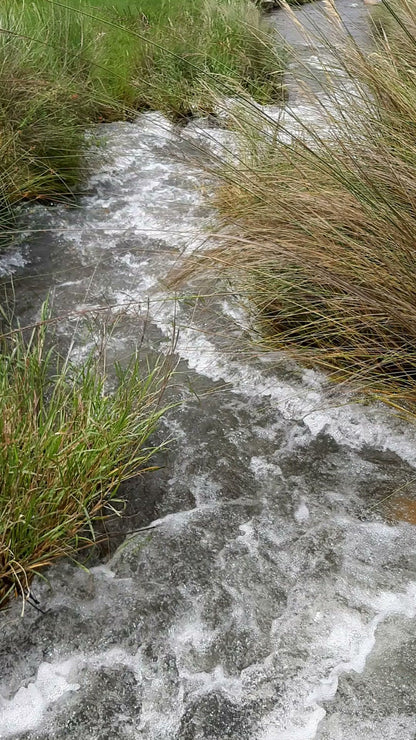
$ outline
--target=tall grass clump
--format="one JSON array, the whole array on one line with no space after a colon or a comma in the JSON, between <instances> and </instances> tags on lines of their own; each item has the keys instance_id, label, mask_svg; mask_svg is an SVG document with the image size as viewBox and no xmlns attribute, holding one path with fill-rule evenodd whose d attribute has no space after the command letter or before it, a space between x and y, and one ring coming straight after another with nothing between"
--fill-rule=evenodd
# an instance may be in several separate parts
<instances>
[{"instance_id":1,"label":"tall grass clump","mask_svg":"<svg viewBox=\"0 0 416 740\"><path fill-rule=\"evenodd\" d=\"M142 0L141 6L148 25L141 78L138 90L145 105L176 115L212 111L214 102L211 91L213 87L222 95L229 96L245 90L257 101L263 103L279 100L282 90L283 54L277 49L277 40L272 28L264 21L259 11L250 0L198 0L169 0L168 5L150 0Z\"/></svg>"},{"instance_id":2,"label":"tall grass clump","mask_svg":"<svg viewBox=\"0 0 416 740\"><path fill-rule=\"evenodd\" d=\"M416 5L414 0L394 0L394 6L385 0L383 13L377 17L378 30L364 51L349 37L333 5L327 2L327 22L331 29L331 40L318 39L324 50L324 86L317 93L304 89L304 103L315 107L315 119L303 118L302 105L290 109L275 123L263 112L248 115L241 107L235 114L235 127L241 131L239 160L222 167L223 184L215 200L226 225L221 245L199 260L195 269L206 271L207 267L230 275L236 289L250 302L263 347L284 349L306 363L324 368L337 380L356 380L358 387L402 409L416 413Z\"/></svg>"},{"instance_id":3,"label":"tall grass clump","mask_svg":"<svg viewBox=\"0 0 416 740\"><path fill-rule=\"evenodd\" d=\"M115 367L115 378L108 379L102 354L91 353L80 365L62 357L50 341L47 315L26 339L22 331L14 331L2 338L0 356L0 574L0 609L15 593L25 598L29 595L32 577L59 557L69 555L74 557L77 550L94 542L94 522L105 515L122 482L151 469L151 459L156 449L149 440L163 412L161 401L170 371L164 363L143 370L135 356L125 368Z\"/></svg>"},{"instance_id":4,"label":"tall grass clump","mask_svg":"<svg viewBox=\"0 0 416 740\"><path fill-rule=\"evenodd\" d=\"M275 49L273 32L262 21L259 10L248 0L104 0L98 4L93 0L9 0L0 12L0 191L10 204L24 198L54 198L71 193L85 173L85 128L89 123L131 118L137 110L156 109L175 117L212 110L213 100L206 81L228 95L242 87L261 102L277 98L281 88L281 61Z\"/></svg>"}]
</instances>

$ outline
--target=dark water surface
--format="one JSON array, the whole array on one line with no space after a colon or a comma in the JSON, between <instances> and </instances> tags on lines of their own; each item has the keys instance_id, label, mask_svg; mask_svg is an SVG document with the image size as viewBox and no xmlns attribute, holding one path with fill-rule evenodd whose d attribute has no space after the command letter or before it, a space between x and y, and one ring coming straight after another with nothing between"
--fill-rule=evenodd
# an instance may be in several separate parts
<instances>
[{"instance_id":1,"label":"dark water surface","mask_svg":"<svg viewBox=\"0 0 416 740\"><path fill-rule=\"evenodd\" d=\"M112 124L102 128L107 141L98 169L78 207L32 208L28 222L33 231L8 262L27 261L14 278L21 317L36 319L41 302L52 288L55 311L62 314L92 306L109 306L107 317L124 308L113 334L112 350L119 359L128 354L146 326L144 350L151 353L168 350L174 323L179 332L177 348L181 374L176 388L184 403L168 414L160 434L174 437L158 472L130 487L134 527L155 523L151 529L130 536L99 565L87 572L70 563L58 563L34 589L46 614L27 608L22 620L18 603L0 617L0 738L102 740L381 740L413 740L416 736L415 696L416 546L413 525L386 522L377 503L405 483L410 496L414 491L416 432L383 408L354 404L314 372L275 358L248 358L230 345L230 336L240 336L241 311L228 296L195 308L184 301L175 307L163 282L184 251L203 241L216 215L204 204L203 189L210 184L189 161L189 152L207 141L210 149L229 143L232 135L201 120L179 130L157 114L144 114L133 123ZM338 6L357 34L365 34L365 7L344 1ZM275 21L305 59L314 54L277 13ZM291 97L299 115L313 115L293 88ZM300 18L316 17L318 5L296 11ZM61 324L66 335L75 327L75 320ZM91 327L100 332L99 311Z\"/></svg>"}]
</instances>

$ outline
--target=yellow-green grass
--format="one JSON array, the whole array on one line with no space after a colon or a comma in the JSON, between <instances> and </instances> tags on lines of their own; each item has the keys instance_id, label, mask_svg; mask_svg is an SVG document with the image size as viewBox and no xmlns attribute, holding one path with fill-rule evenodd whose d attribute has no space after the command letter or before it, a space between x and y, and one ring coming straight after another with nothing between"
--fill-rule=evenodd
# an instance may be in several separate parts
<instances>
[{"instance_id":1,"label":"yellow-green grass","mask_svg":"<svg viewBox=\"0 0 416 740\"><path fill-rule=\"evenodd\" d=\"M239 162L229 163L221 172L224 182L217 195L217 205L227 227L220 246L198 260L196 270L216 269L231 276L234 290L249 298L263 347L287 350L300 360L327 370L334 379L355 381L356 386L414 415L416 411L416 7L415 0L395 0L394 8L386 4L388 21L377 19L387 30L374 38L372 48L364 54L344 32L333 6L328 4L335 40L325 49L343 74L335 77L328 71L325 98L320 93L316 124L292 120L298 129L291 138L282 130L287 123L274 127L264 114L245 116L242 107L235 115L243 137Z\"/></svg>"},{"instance_id":2,"label":"yellow-green grass","mask_svg":"<svg viewBox=\"0 0 416 740\"><path fill-rule=\"evenodd\" d=\"M58 558L64 556L76 557L77 550L86 548L95 541L94 523L107 515L122 482L152 469L151 459L156 449L149 439L163 412L162 397L170 373L165 361L151 369L141 366L135 355L125 368L117 367L108 380L103 353L91 353L82 363L74 363L67 357L61 357L56 347L50 344L49 317L45 314L42 322L25 339L24 332L16 331L2 337L0 359L0 609L15 594L27 599L33 577Z\"/></svg>"}]
</instances>

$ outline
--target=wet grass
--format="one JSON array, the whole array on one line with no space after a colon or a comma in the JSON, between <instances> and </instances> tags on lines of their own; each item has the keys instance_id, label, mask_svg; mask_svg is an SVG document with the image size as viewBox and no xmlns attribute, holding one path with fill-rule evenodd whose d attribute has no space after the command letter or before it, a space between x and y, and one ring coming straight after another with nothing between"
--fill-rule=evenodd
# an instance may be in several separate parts
<instances>
[{"instance_id":1,"label":"wet grass","mask_svg":"<svg viewBox=\"0 0 416 740\"><path fill-rule=\"evenodd\" d=\"M43 319L27 337L23 331L14 331L2 337L0 359L0 564L0 609L16 594L27 600L33 577L58 558L69 555L75 559L77 551L90 546L95 540L94 523L109 514L121 482L152 469L151 459L156 450L148 440L163 413L162 398L170 372L166 361L151 368L142 367L136 355L125 367L116 366L108 377L105 350L90 353L82 362L74 363L69 356L63 357L51 342L53 338L48 315L45 311Z\"/></svg>"},{"instance_id":2,"label":"wet grass","mask_svg":"<svg viewBox=\"0 0 416 740\"><path fill-rule=\"evenodd\" d=\"M199 261L196 269L220 271L231 276L234 289L249 300L259 334L259 341L265 349L283 349L307 364L324 368L336 380L346 380L404 411L416 414L416 283L415 278L416 188L416 3L405 0L395 0L394 6L386 2L383 14L377 13L378 32L372 42L372 49L363 53L345 31L333 5L327 2L327 11L333 33L331 41L319 39L324 48L322 63L326 73L319 94L305 89L304 101L316 107L315 123L306 123L298 109L275 124L262 112L256 116L241 109L235 113L235 127L241 131L240 158L223 169L224 186L218 191L217 204L227 227L221 246Z\"/></svg>"}]
</instances>

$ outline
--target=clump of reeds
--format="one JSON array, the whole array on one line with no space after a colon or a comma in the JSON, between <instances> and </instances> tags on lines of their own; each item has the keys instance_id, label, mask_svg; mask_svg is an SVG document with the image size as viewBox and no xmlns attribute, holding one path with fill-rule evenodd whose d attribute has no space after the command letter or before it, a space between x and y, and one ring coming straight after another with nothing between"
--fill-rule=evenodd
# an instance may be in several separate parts
<instances>
[{"instance_id":1,"label":"clump of reeds","mask_svg":"<svg viewBox=\"0 0 416 740\"><path fill-rule=\"evenodd\" d=\"M264 347L286 349L299 359L328 370L335 379L356 379L362 388L400 408L416 412L416 6L414 0L395 0L394 7L386 3L370 48L362 51L345 31L334 7L328 3L332 40L319 39L328 67L320 92L304 91L305 101L316 106L316 122L302 120L302 106L273 123L264 112L246 115L241 107L235 114L235 125L241 129L241 149L238 162L232 162L222 169L223 184L215 200L227 226L220 246L198 260L197 269L219 269L232 277L234 289L249 297Z\"/></svg>"},{"instance_id":2,"label":"clump of reeds","mask_svg":"<svg viewBox=\"0 0 416 740\"><path fill-rule=\"evenodd\" d=\"M163 412L161 401L170 371L165 363L143 370L136 355L124 368L117 366L109 382L102 353L92 353L81 363L72 362L69 357L61 357L55 346L49 344L47 314L25 339L23 331L14 331L2 337L0 355L0 609L14 593L28 598L32 577L57 558L74 554L94 541L94 522L104 517L122 482L152 469L151 459L156 450L149 439Z\"/></svg>"}]
</instances>

